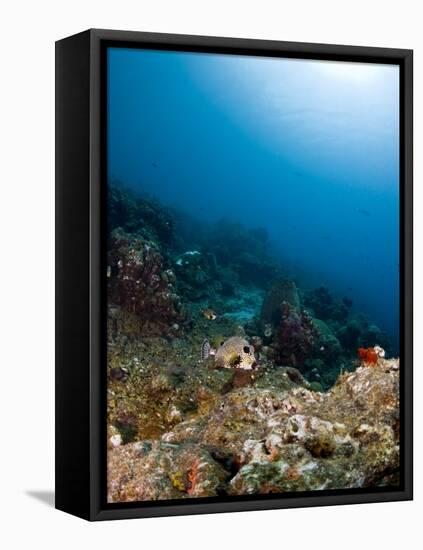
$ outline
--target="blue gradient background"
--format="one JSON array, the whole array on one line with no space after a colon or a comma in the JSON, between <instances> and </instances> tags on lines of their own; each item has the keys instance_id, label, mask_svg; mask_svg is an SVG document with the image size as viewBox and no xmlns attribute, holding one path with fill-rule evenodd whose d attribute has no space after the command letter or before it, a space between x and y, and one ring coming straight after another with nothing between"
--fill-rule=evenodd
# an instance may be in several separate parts
<instances>
[{"instance_id":1,"label":"blue gradient background","mask_svg":"<svg viewBox=\"0 0 423 550\"><path fill-rule=\"evenodd\" d=\"M226 217L252 227L266 227L288 275L296 277L304 288L324 284L335 293L352 297L355 311L363 312L398 342L399 301L399 70L397 66L159 51L111 48L108 53L108 178L153 195L166 205L178 207L197 217L211 222Z\"/></svg>"}]
</instances>

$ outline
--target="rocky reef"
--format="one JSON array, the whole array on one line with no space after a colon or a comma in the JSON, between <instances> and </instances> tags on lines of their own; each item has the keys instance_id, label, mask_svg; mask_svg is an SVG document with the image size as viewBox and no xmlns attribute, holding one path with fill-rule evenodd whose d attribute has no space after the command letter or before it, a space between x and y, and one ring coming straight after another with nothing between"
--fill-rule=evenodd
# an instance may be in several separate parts
<instances>
[{"instance_id":1,"label":"rocky reef","mask_svg":"<svg viewBox=\"0 0 423 550\"><path fill-rule=\"evenodd\" d=\"M283 274L283 263L272 251L266 231L222 220L214 224L203 224L117 186L109 186L108 293L107 408L108 444L108 502L226 496L398 485L399 459L399 361L391 358L395 350L387 335L354 308L351 298L334 296L327 288L306 289Z\"/></svg>"},{"instance_id":2,"label":"rocky reef","mask_svg":"<svg viewBox=\"0 0 423 550\"><path fill-rule=\"evenodd\" d=\"M169 331L179 332L179 324L186 318L180 299L173 286L177 278L171 268L166 269L163 258L158 248L152 243L139 236L133 237L117 229L113 231L110 237L108 260L108 296L110 304L120 307L128 313L137 315L139 322L139 334L153 334L160 335ZM113 307L109 309L113 321Z\"/></svg>"},{"instance_id":3,"label":"rocky reef","mask_svg":"<svg viewBox=\"0 0 423 550\"><path fill-rule=\"evenodd\" d=\"M248 229L237 223L226 220L222 220L216 224L203 241L204 248L214 255L219 265L234 272L242 285L255 285L261 287L267 287L271 281L278 275L280 269L277 262L271 253L267 232L264 228Z\"/></svg>"},{"instance_id":4,"label":"rocky reef","mask_svg":"<svg viewBox=\"0 0 423 550\"><path fill-rule=\"evenodd\" d=\"M311 354L318 336L318 330L311 318L306 311L297 312L292 305L287 302L282 302L280 306L280 319L274 337L274 346L277 362L283 365L302 366L306 360Z\"/></svg>"},{"instance_id":5,"label":"rocky reef","mask_svg":"<svg viewBox=\"0 0 423 550\"><path fill-rule=\"evenodd\" d=\"M169 244L174 238L174 222L172 217L168 211L150 199L136 195L133 191L123 188L120 184L108 185L108 229L110 233L117 228L119 228L128 233L140 235L147 240L165 244Z\"/></svg>"},{"instance_id":6,"label":"rocky reef","mask_svg":"<svg viewBox=\"0 0 423 550\"><path fill-rule=\"evenodd\" d=\"M339 321L343 321L348 317L349 309L352 305L352 301L345 298L341 301L335 300L326 287L320 287L304 293L304 305L313 312L314 316L324 321L330 320Z\"/></svg>"},{"instance_id":7,"label":"rocky reef","mask_svg":"<svg viewBox=\"0 0 423 550\"><path fill-rule=\"evenodd\" d=\"M283 370L276 376L269 372L251 384L222 394L216 399L208 398L209 403L153 440L146 440L114 446L110 437L109 460L109 501L184 498L202 496L260 494L391 485L398 483L399 461L399 364L397 360L379 359L376 365L369 367L361 365L353 372L341 374L331 390L324 393L312 391L304 380Z\"/></svg>"}]
</instances>

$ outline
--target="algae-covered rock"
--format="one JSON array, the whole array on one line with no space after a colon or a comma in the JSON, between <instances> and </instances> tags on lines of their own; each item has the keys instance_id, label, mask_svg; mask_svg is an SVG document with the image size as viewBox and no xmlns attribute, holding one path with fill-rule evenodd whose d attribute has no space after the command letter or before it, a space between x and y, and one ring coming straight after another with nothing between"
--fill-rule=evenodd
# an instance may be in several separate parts
<instances>
[{"instance_id":1,"label":"algae-covered rock","mask_svg":"<svg viewBox=\"0 0 423 550\"><path fill-rule=\"evenodd\" d=\"M177 399L161 398L155 405L158 416L149 408L147 418L157 417L157 428L150 430L156 441L141 440L130 444L122 435L122 424L115 422L109 433L109 501L149 500L211 496L218 494L238 495L249 494L281 493L293 491L388 486L398 483L399 459L399 361L379 358L375 366L359 366L356 371L343 373L328 392L312 391L309 384L296 369L279 367L267 369L247 386L239 388L232 385L229 390L220 394L203 383L195 387L191 373L188 388L195 388L193 409L185 408L184 392L176 391ZM146 387L170 397L175 390L169 391L168 378L154 375ZM204 365L199 368L211 378L229 370L208 370ZM131 422L131 415L127 412L126 422Z\"/></svg>"},{"instance_id":2,"label":"algae-covered rock","mask_svg":"<svg viewBox=\"0 0 423 550\"><path fill-rule=\"evenodd\" d=\"M108 450L108 503L149 500L174 499L216 496L221 487L228 477L228 472L217 462L213 459L209 452L194 445L174 445L163 442L142 441Z\"/></svg>"},{"instance_id":3,"label":"algae-covered rock","mask_svg":"<svg viewBox=\"0 0 423 550\"><path fill-rule=\"evenodd\" d=\"M304 305L312 310L317 318L327 321L328 319L344 322L347 318L349 313L348 299L341 300L339 301L332 296L326 287L320 287L304 293Z\"/></svg>"},{"instance_id":4,"label":"algae-covered rock","mask_svg":"<svg viewBox=\"0 0 423 550\"><path fill-rule=\"evenodd\" d=\"M320 334L312 319L306 311L297 311L292 305L287 302L282 302L280 310L280 319L273 338L273 347L276 353L277 359L280 364L296 367L302 367L307 359L313 356Z\"/></svg>"},{"instance_id":5,"label":"algae-covered rock","mask_svg":"<svg viewBox=\"0 0 423 550\"><path fill-rule=\"evenodd\" d=\"M121 228L126 232L130 233L134 232L149 240L153 240L164 243L168 243L174 238L174 226L173 219L167 211L157 203L140 196L129 189L125 189L120 185L109 185L107 201L108 203L108 223L110 232L117 228Z\"/></svg>"},{"instance_id":6,"label":"algae-covered rock","mask_svg":"<svg viewBox=\"0 0 423 550\"><path fill-rule=\"evenodd\" d=\"M307 292L291 280L281 278L282 266L271 257L266 231L227 221L202 223L178 211L112 185L109 192L108 234L107 413L108 502L148 501L371 487L396 487L399 482L399 360L385 360L394 353L385 334L359 311L351 312L351 298L338 299L324 286ZM373 360L363 362L371 352Z\"/></svg>"},{"instance_id":7,"label":"algae-covered rock","mask_svg":"<svg viewBox=\"0 0 423 550\"><path fill-rule=\"evenodd\" d=\"M399 458L399 360L379 358L374 366L361 365L353 372L344 372L327 392L316 379L311 383L295 368L264 361L263 345L258 356L259 369L216 368L215 357L200 361L201 339L206 328L212 339L227 331L233 334L236 327L225 320L211 323L199 316L198 327L193 330L189 339L131 338L121 335L111 340L108 353L109 361L108 407L109 497L111 501L169 499L221 495L259 494L309 490L391 486L398 482ZM201 481L192 488L194 473Z\"/></svg>"},{"instance_id":8,"label":"algae-covered rock","mask_svg":"<svg viewBox=\"0 0 423 550\"><path fill-rule=\"evenodd\" d=\"M361 367L354 372L341 375L335 387L326 394L303 393L297 396L297 406L292 407L293 415L281 409L275 412L267 420L267 431L265 437L244 443L243 462L239 471L230 481L229 494L246 494L365 487L381 485L397 484L399 467L399 407L398 362L381 360L375 368Z\"/></svg>"},{"instance_id":9,"label":"algae-covered rock","mask_svg":"<svg viewBox=\"0 0 423 550\"><path fill-rule=\"evenodd\" d=\"M342 348L339 341L333 332L330 328L324 321L315 318L314 317L312 321L318 332L316 347L316 356L317 358L321 357L327 360L332 360L338 358L342 353Z\"/></svg>"},{"instance_id":10,"label":"algae-covered rock","mask_svg":"<svg viewBox=\"0 0 423 550\"><path fill-rule=\"evenodd\" d=\"M174 289L175 275L171 269L166 269L164 258L156 245L140 237L134 237L115 229L110 238L108 260L108 287L109 303L119 307L124 310L125 314L120 316L113 309L109 314L111 322L115 332L125 332L125 324L130 324L131 319L135 316L134 324L138 325L140 334L147 335L178 334L186 315L180 298Z\"/></svg>"},{"instance_id":11,"label":"algae-covered rock","mask_svg":"<svg viewBox=\"0 0 423 550\"><path fill-rule=\"evenodd\" d=\"M398 428L399 408L398 361L380 359L375 367L360 367L354 372L341 375L332 390L326 393L311 391L300 385L288 384L278 392L256 388L247 388L228 394L216 409L209 412L208 416L177 425L172 431L163 435L163 440L181 444L185 442L198 443L203 447L217 449L222 453L230 453L233 462L240 468L225 487L228 494L243 494L281 492L373 486L394 479L393 474L399 470L399 451Z\"/></svg>"},{"instance_id":12,"label":"algae-covered rock","mask_svg":"<svg viewBox=\"0 0 423 550\"><path fill-rule=\"evenodd\" d=\"M277 279L268 291L263 302L261 310L260 319L263 326L269 324L274 327L278 327L281 319L281 307L283 302L287 303L294 309L298 311L300 308L300 300L297 288L294 281L286 279Z\"/></svg>"}]
</instances>

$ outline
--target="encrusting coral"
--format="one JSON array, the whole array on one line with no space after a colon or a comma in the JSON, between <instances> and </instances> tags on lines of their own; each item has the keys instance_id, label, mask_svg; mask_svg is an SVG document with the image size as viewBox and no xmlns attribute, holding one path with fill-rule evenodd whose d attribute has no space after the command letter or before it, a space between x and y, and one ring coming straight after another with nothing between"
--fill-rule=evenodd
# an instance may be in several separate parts
<instances>
[{"instance_id":1,"label":"encrusting coral","mask_svg":"<svg viewBox=\"0 0 423 550\"><path fill-rule=\"evenodd\" d=\"M266 232L261 229L248 229L232 222L202 223L111 185L109 201L109 230L107 271L108 299L107 402L108 502L211 497L399 485L399 360L384 357L394 355L390 341L374 323L353 309L352 299L333 297L325 287L305 291L293 281L282 277L282 266L272 258Z\"/></svg>"},{"instance_id":2,"label":"encrusting coral","mask_svg":"<svg viewBox=\"0 0 423 550\"><path fill-rule=\"evenodd\" d=\"M110 237L108 260L108 282L109 302L113 305L119 306L128 312L138 316L142 325L140 332L144 334L155 334L159 335L175 329L175 325L184 321L185 315L180 298L176 292L175 286L176 278L172 269L166 269L163 257L157 247L140 237L133 237L120 230L115 230Z\"/></svg>"},{"instance_id":3,"label":"encrusting coral","mask_svg":"<svg viewBox=\"0 0 423 550\"><path fill-rule=\"evenodd\" d=\"M212 458L209 452L194 445L175 445L163 442L150 442L146 441L118 447L111 451L108 466L109 483L108 488L108 501L113 502L167 499L216 496L226 480L228 475L222 466Z\"/></svg>"},{"instance_id":4,"label":"encrusting coral","mask_svg":"<svg viewBox=\"0 0 423 550\"><path fill-rule=\"evenodd\" d=\"M351 300L345 298L341 301L335 300L326 287L320 287L319 288L306 292L304 296L304 305L312 310L316 317L325 321L328 320L343 321L348 317L349 309L351 306Z\"/></svg>"},{"instance_id":5,"label":"encrusting coral","mask_svg":"<svg viewBox=\"0 0 423 550\"><path fill-rule=\"evenodd\" d=\"M171 430L162 434L160 443L147 441L125 445L112 446L109 450L109 502L145 498L184 498L222 494L235 495L343 488L355 488L398 483L399 469L399 364L397 359L388 360L379 357L377 363L371 367L361 365L353 372L341 374L333 388L325 393L313 392L302 385L293 383L285 372L285 381L270 389L253 386L236 389L220 397L211 408L175 425Z\"/></svg>"},{"instance_id":6,"label":"encrusting coral","mask_svg":"<svg viewBox=\"0 0 423 550\"><path fill-rule=\"evenodd\" d=\"M262 306L260 316L260 321L262 325L270 324L275 327L279 325L281 318L281 304L285 302L291 306L294 310L299 311L301 306L300 299L297 288L294 282L288 279L276 279L266 294Z\"/></svg>"},{"instance_id":7,"label":"encrusting coral","mask_svg":"<svg viewBox=\"0 0 423 550\"><path fill-rule=\"evenodd\" d=\"M296 367L300 367L308 357L310 357L316 342L319 334L317 327L313 323L312 318L304 311L298 312L292 305L287 302L282 302L280 307L281 315L279 324L275 332L274 343L274 348L276 349L278 360L282 365L288 365Z\"/></svg>"}]
</instances>

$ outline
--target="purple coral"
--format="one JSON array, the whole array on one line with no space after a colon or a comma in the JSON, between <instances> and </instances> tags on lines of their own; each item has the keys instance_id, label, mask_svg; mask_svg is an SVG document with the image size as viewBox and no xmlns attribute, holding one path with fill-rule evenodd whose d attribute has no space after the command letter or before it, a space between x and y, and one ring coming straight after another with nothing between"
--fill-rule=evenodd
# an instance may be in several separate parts
<instances>
[{"instance_id":1,"label":"purple coral","mask_svg":"<svg viewBox=\"0 0 423 550\"><path fill-rule=\"evenodd\" d=\"M176 278L172 270L165 269L163 257L157 247L140 237L132 237L117 230L112 233L109 245L108 265L110 302L138 316L143 326L143 332L150 334L159 334L168 332L169 328L176 323L183 321L184 315L181 301L174 288Z\"/></svg>"},{"instance_id":2,"label":"purple coral","mask_svg":"<svg viewBox=\"0 0 423 550\"><path fill-rule=\"evenodd\" d=\"M284 301L281 305L281 316L280 323L276 331L273 345L277 353L278 358L281 364L297 367L302 366L304 362L310 355L313 349L318 333L313 324L312 319L305 311L299 312L290 304Z\"/></svg>"}]
</instances>

